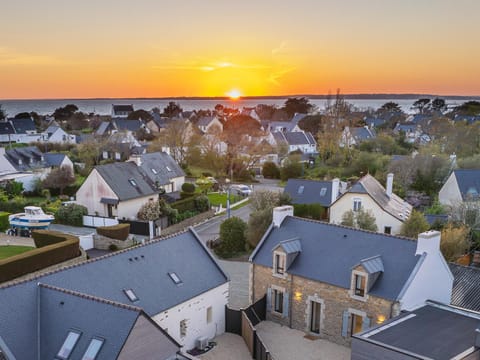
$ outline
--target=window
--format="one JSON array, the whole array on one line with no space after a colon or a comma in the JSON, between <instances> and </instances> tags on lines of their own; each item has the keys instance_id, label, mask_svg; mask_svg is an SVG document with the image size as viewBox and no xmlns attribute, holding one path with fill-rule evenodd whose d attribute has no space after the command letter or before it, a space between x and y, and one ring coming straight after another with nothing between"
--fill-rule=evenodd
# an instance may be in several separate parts
<instances>
[{"instance_id":1,"label":"window","mask_svg":"<svg viewBox=\"0 0 480 360\"><path fill-rule=\"evenodd\" d=\"M274 312L278 313L283 314L283 301L284 295L282 291L275 289L273 289L273 308Z\"/></svg>"},{"instance_id":2,"label":"window","mask_svg":"<svg viewBox=\"0 0 480 360\"><path fill-rule=\"evenodd\" d=\"M130 179L128 180L129 182L132 186L136 187L137 185L136 181L134 179Z\"/></svg>"},{"instance_id":3,"label":"window","mask_svg":"<svg viewBox=\"0 0 480 360\"><path fill-rule=\"evenodd\" d=\"M391 234L391 227L389 226L385 226L384 229L384 233L387 234Z\"/></svg>"},{"instance_id":4,"label":"window","mask_svg":"<svg viewBox=\"0 0 480 360\"><path fill-rule=\"evenodd\" d=\"M96 338L92 338L88 347L82 358L82 360L95 360L104 342L104 339Z\"/></svg>"},{"instance_id":5,"label":"window","mask_svg":"<svg viewBox=\"0 0 480 360\"><path fill-rule=\"evenodd\" d=\"M286 263L285 254L275 253L275 265L274 263L275 274L283 275L285 271L285 261Z\"/></svg>"},{"instance_id":6,"label":"window","mask_svg":"<svg viewBox=\"0 0 480 360\"><path fill-rule=\"evenodd\" d=\"M60 359L68 359L70 356L75 346L81 335L81 333L76 331L69 331L65 340L56 357Z\"/></svg>"},{"instance_id":7,"label":"window","mask_svg":"<svg viewBox=\"0 0 480 360\"><path fill-rule=\"evenodd\" d=\"M351 320L350 335L353 335L361 331L362 331L363 319L363 317L359 315L351 313Z\"/></svg>"},{"instance_id":8,"label":"window","mask_svg":"<svg viewBox=\"0 0 480 360\"><path fill-rule=\"evenodd\" d=\"M355 274L355 285L354 294L357 296L364 297L365 295L365 290L366 280L365 276L357 274Z\"/></svg>"},{"instance_id":9,"label":"window","mask_svg":"<svg viewBox=\"0 0 480 360\"><path fill-rule=\"evenodd\" d=\"M170 172L172 171L170 167L168 166L166 166L167 171Z\"/></svg>"},{"instance_id":10,"label":"window","mask_svg":"<svg viewBox=\"0 0 480 360\"><path fill-rule=\"evenodd\" d=\"M360 211L361 207L361 199L354 199L353 202L353 211Z\"/></svg>"},{"instance_id":11,"label":"window","mask_svg":"<svg viewBox=\"0 0 480 360\"><path fill-rule=\"evenodd\" d=\"M320 195L321 197L325 196L327 189L328 188L323 187L325 188L321 188L320 193Z\"/></svg>"},{"instance_id":12,"label":"window","mask_svg":"<svg viewBox=\"0 0 480 360\"><path fill-rule=\"evenodd\" d=\"M129 299L130 301L134 302L139 300L135 293L134 293L132 289L125 289L123 290L126 295Z\"/></svg>"},{"instance_id":13,"label":"window","mask_svg":"<svg viewBox=\"0 0 480 360\"><path fill-rule=\"evenodd\" d=\"M303 194L304 188L304 186L299 186L298 190L298 194Z\"/></svg>"},{"instance_id":14,"label":"window","mask_svg":"<svg viewBox=\"0 0 480 360\"><path fill-rule=\"evenodd\" d=\"M206 320L207 324L211 323L212 321L213 314L213 310L211 306L206 309Z\"/></svg>"},{"instance_id":15,"label":"window","mask_svg":"<svg viewBox=\"0 0 480 360\"><path fill-rule=\"evenodd\" d=\"M152 173L154 174L158 174L157 170L153 168L151 168Z\"/></svg>"},{"instance_id":16,"label":"window","mask_svg":"<svg viewBox=\"0 0 480 360\"><path fill-rule=\"evenodd\" d=\"M179 326L180 324L180 335L181 337L185 337L187 334L187 321L188 320L185 319L181 320Z\"/></svg>"},{"instance_id":17,"label":"window","mask_svg":"<svg viewBox=\"0 0 480 360\"><path fill-rule=\"evenodd\" d=\"M182 281L179 277L175 272L170 272L172 273L168 273L168 274L172 280L176 285L178 285L182 283Z\"/></svg>"}]
</instances>

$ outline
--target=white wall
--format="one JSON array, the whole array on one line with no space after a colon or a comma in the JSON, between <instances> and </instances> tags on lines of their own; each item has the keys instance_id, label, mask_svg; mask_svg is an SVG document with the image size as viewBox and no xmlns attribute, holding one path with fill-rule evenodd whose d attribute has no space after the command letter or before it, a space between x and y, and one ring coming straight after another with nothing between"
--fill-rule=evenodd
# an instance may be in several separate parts
<instances>
[{"instance_id":1,"label":"white wall","mask_svg":"<svg viewBox=\"0 0 480 360\"><path fill-rule=\"evenodd\" d=\"M85 181L76 193L76 200L78 204L85 206L88 210L88 214L92 215L96 213L101 216L108 216L106 204L100 203L101 198L119 199L100 175L96 169L93 169Z\"/></svg>"},{"instance_id":2,"label":"white wall","mask_svg":"<svg viewBox=\"0 0 480 360\"><path fill-rule=\"evenodd\" d=\"M458 185L456 178L452 172L445 183L442 187L439 192L439 202L443 205L452 206L456 206L462 202L462 197Z\"/></svg>"},{"instance_id":3,"label":"white wall","mask_svg":"<svg viewBox=\"0 0 480 360\"><path fill-rule=\"evenodd\" d=\"M173 189L169 192L177 191L181 191L181 188L183 184L185 181L185 177L183 176L184 177L180 177L172 178L171 180L173 184ZM167 191L168 193L168 190Z\"/></svg>"},{"instance_id":4,"label":"white wall","mask_svg":"<svg viewBox=\"0 0 480 360\"><path fill-rule=\"evenodd\" d=\"M133 199L126 201L121 201L117 206L117 210L113 209L114 216L118 216L119 219L137 219L137 214L141 207L153 198L153 201L158 201L158 194L152 194L152 195L144 197ZM106 205L105 208L106 210Z\"/></svg>"},{"instance_id":5,"label":"white wall","mask_svg":"<svg viewBox=\"0 0 480 360\"><path fill-rule=\"evenodd\" d=\"M376 219L376 223L378 228L378 232L383 233L385 226L390 226L392 235L400 233L401 226L403 222L386 212L367 194L362 194L346 193L333 204L330 208L330 223L340 224L342 220L342 215L349 210L353 210L353 201L355 197L361 199L363 210L371 210Z\"/></svg>"},{"instance_id":6,"label":"white wall","mask_svg":"<svg viewBox=\"0 0 480 360\"><path fill-rule=\"evenodd\" d=\"M229 283L226 283L203 294L193 298L168 310L153 316L153 320L157 322L163 329L167 330L169 334L187 350L195 347L195 341L198 337L204 336L210 339L225 332L225 307L228 303L229 289ZM180 337L180 322L187 318L187 333L185 337ZM207 308L212 305L212 320L210 324L207 324Z\"/></svg>"}]
</instances>

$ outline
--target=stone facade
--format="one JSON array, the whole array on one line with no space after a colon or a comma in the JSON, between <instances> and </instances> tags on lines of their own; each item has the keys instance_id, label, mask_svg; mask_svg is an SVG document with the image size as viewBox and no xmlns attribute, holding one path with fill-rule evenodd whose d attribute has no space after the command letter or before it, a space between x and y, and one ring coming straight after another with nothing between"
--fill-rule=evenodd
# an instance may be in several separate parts
<instances>
[{"instance_id":1,"label":"stone facade","mask_svg":"<svg viewBox=\"0 0 480 360\"><path fill-rule=\"evenodd\" d=\"M287 274L283 277L273 274L273 269L256 264L251 264L250 283L250 293L253 303L266 295L268 288L284 289L288 296L289 303L288 310L288 316L283 317L271 311L267 311L267 319L298 330L304 331L310 335L318 336L343 345L350 345L352 313L363 318L368 317L371 325L382 322L397 314L398 304L388 300L367 294L364 299L358 299L352 298L350 290L297 276ZM310 332L311 301L319 302L321 307L320 318L320 334ZM342 337L342 331L344 311L349 311L347 337Z\"/></svg>"}]
</instances>

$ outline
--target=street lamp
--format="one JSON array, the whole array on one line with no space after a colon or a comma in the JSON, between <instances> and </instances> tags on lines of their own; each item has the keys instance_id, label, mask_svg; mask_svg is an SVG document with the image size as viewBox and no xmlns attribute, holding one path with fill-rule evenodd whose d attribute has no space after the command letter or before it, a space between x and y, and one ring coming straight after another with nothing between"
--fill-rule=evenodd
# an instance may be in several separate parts
<instances>
[{"instance_id":1,"label":"street lamp","mask_svg":"<svg viewBox=\"0 0 480 360\"><path fill-rule=\"evenodd\" d=\"M226 204L227 210L227 219L231 218L230 217L230 185L230 179L227 178L225 181L227 185L227 200Z\"/></svg>"}]
</instances>

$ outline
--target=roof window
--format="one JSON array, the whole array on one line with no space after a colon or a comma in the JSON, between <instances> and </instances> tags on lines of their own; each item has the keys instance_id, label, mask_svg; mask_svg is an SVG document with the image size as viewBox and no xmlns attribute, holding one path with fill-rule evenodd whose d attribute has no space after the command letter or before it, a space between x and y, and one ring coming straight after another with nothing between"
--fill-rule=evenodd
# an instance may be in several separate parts
<instances>
[{"instance_id":1,"label":"roof window","mask_svg":"<svg viewBox=\"0 0 480 360\"><path fill-rule=\"evenodd\" d=\"M298 190L298 194L303 194L304 188L304 186L302 185L300 186L299 186Z\"/></svg>"},{"instance_id":2,"label":"roof window","mask_svg":"<svg viewBox=\"0 0 480 360\"><path fill-rule=\"evenodd\" d=\"M68 333L66 338L62 345L62 346L56 356L57 358L62 359L69 359L70 356L73 350L81 335L81 333L77 331L71 330Z\"/></svg>"},{"instance_id":3,"label":"roof window","mask_svg":"<svg viewBox=\"0 0 480 360\"><path fill-rule=\"evenodd\" d=\"M182 283L182 281L175 272L172 272L168 273L168 274L172 280L176 285L178 285Z\"/></svg>"},{"instance_id":4,"label":"roof window","mask_svg":"<svg viewBox=\"0 0 480 360\"><path fill-rule=\"evenodd\" d=\"M104 339L98 338L92 338L88 347L82 358L82 360L95 360L104 342Z\"/></svg>"},{"instance_id":5,"label":"roof window","mask_svg":"<svg viewBox=\"0 0 480 360\"><path fill-rule=\"evenodd\" d=\"M132 289L125 289L123 290L125 294L129 299L130 301L134 302L139 300L139 299L136 295Z\"/></svg>"},{"instance_id":6,"label":"roof window","mask_svg":"<svg viewBox=\"0 0 480 360\"><path fill-rule=\"evenodd\" d=\"M327 190L328 189L324 187L322 188L321 188L320 192L320 196L325 196Z\"/></svg>"},{"instance_id":7,"label":"roof window","mask_svg":"<svg viewBox=\"0 0 480 360\"><path fill-rule=\"evenodd\" d=\"M168 166L166 166L167 171L171 172L172 171L170 167Z\"/></svg>"},{"instance_id":8,"label":"roof window","mask_svg":"<svg viewBox=\"0 0 480 360\"><path fill-rule=\"evenodd\" d=\"M156 175L157 173L158 175L158 171L156 169L152 168L151 169L152 173Z\"/></svg>"},{"instance_id":9,"label":"roof window","mask_svg":"<svg viewBox=\"0 0 480 360\"><path fill-rule=\"evenodd\" d=\"M134 179L130 179L128 180L129 182L132 186L136 187L137 185L136 181Z\"/></svg>"}]
</instances>

